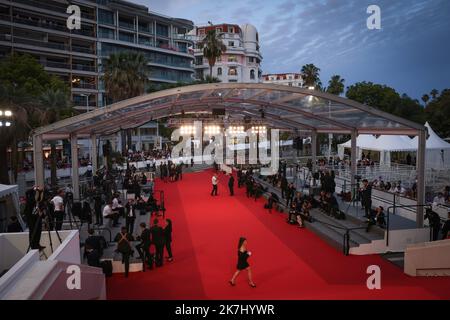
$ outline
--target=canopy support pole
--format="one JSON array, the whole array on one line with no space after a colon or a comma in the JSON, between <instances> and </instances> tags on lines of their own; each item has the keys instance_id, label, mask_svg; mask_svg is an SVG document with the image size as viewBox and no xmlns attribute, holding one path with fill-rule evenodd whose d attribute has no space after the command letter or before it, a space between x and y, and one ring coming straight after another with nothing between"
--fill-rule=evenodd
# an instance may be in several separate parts
<instances>
[{"instance_id":1,"label":"canopy support pole","mask_svg":"<svg viewBox=\"0 0 450 320\"><path fill-rule=\"evenodd\" d=\"M98 148L97 139L96 135L92 135L91 138L91 161L94 174L98 169Z\"/></svg>"},{"instance_id":2,"label":"canopy support pole","mask_svg":"<svg viewBox=\"0 0 450 320\"><path fill-rule=\"evenodd\" d=\"M316 169L317 151L317 131L315 130L313 130L311 134L311 141L312 159L312 168L313 174L315 173Z\"/></svg>"},{"instance_id":3,"label":"canopy support pole","mask_svg":"<svg viewBox=\"0 0 450 320\"><path fill-rule=\"evenodd\" d=\"M424 222L424 209L423 205L425 204L425 162L426 140L426 131L421 129L418 133L418 140L417 163L417 205L418 205L417 209L417 213L416 220L417 228L423 228Z\"/></svg>"},{"instance_id":4,"label":"canopy support pole","mask_svg":"<svg viewBox=\"0 0 450 320\"><path fill-rule=\"evenodd\" d=\"M355 177L357 173L357 131L353 130L351 134L351 173L350 171L351 177L351 186L350 190L354 190L353 189L355 185Z\"/></svg>"},{"instance_id":5,"label":"canopy support pole","mask_svg":"<svg viewBox=\"0 0 450 320\"><path fill-rule=\"evenodd\" d=\"M71 147L71 158L72 170L71 168L72 181L73 197L75 201L80 201L79 184L79 180L78 159L78 139L76 134L72 134L70 137Z\"/></svg>"},{"instance_id":6,"label":"canopy support pole","mask_svg":"<svg viewBox=\"0 0 450 320\"><path fill-rule=\"evenodd\" d=\"M43 151L43 142L42 135L34 135L33 138L33 158L34 162L35 178L35 185L44 188L45 179L44 172Z\"/></svg>"}]
</instances>

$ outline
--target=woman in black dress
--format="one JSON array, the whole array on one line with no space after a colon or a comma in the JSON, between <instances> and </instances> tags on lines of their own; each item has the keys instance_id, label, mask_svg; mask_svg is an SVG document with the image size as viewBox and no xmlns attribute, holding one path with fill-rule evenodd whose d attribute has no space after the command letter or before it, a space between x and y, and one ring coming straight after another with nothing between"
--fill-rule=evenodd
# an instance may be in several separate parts
<instances>
[{"instance_id":1,"label":"woman in black dress","mask_svg":"<svg viewBox=\"0 0 450 320\"><path fill-rule=\"evenodd\" d=\"M237 269L229 283L233 286L235 285L235 280L242 270L247 270L248 274L248 278L249 284L251 287L255 288L256 286L252 279L252 274L251 269L247 261L251 254L251 252L247 251L247 242L246 238L242 237L239 239L238 248L238 258Z\"/></svg>"}]
</instances>

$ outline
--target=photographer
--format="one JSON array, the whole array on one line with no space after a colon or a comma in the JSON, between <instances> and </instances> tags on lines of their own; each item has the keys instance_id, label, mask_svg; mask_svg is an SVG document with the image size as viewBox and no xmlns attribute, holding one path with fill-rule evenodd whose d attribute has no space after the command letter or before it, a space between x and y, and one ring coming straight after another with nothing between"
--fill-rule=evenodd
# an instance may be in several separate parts
<instances>
[{"instance_id":1,"label":"photographer","mask_svg":"<svg viewBox=\"0 0 450 320\"><path fill-rule=\"evenodd\" d=\"M43 250L46 247L40 245L40 241L42 230L42 219L45 214L46 205L44 199L44 190L36 185L34 188L27 191L26 194L26 203L24 212L26 217L29 230L29 240L30 248L33 249Z\"/></svg>"},{"instance_id":2,"label":"photographer","mask_svg":"<svg viewBox=\"0 0 450 320\"><path fill-rule=\"evenodd\" d=\"M369 183L367 179L364 179L362 188L360 189L361 199L361 203L365 210L365 216L363 217L370 218L371 207L372 205L372 201L371 197L372 187Z\"/></svg>"},{"instance_id":3,"label":"photographer","mask_svg":"<svg viewBox=\"0 0 450 320\"><path fill-rule=\"evenodd\" d=\"M56 222L55 229L56 230L58 231L62 229L63 220L65 211L64 210L64 191L63 189L59 189L56 196L54 196L50 202L51 203L52 203L54 208L52 220L55 219ZM51 221L50 224L53 225L53 221Z\"/></svg>"}]
</instances>

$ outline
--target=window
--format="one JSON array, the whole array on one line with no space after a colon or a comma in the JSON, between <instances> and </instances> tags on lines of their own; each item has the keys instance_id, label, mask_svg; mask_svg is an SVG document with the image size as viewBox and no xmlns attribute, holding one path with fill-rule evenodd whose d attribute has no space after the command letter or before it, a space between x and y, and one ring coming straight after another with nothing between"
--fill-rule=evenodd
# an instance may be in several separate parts
<instances>
[{"instance_id":1,"label":"window","mask_svg":"<svg viewBox=\"0 0 450 320\"><path fill-rule=\"evenodd\" d=\"M220 57L222 56L218 57L216 61L218 62L222 62L222 57Z\"/></svg>"},{"instance_id":2,"label":"window","mask_svg":"<svg viewBox=\"0 0 450 320\"><path fill-rule=\"evenodd\" d=\"M228 75L231 76L235 76L239 75L237 73L237 68L235 67L230 67L228 71Z\"/></svg>"},{"instance_id":3,"label":"window","mask_svg":"<svg viewBox=\"0 0 450 320\"><path fill-rule=\"evenodd\" d=\"M251 69L253 70L250 70L250 79L254 80L255 78L255 70Z\"/></svg>"},{"instance_id":4,"label":"window","mask_svg":"<svg viewBox=\"0 0 450 320\"><path fill-rule=\"evenodd\" d=\"M234 47L234 41L229 41L228 44L228 46L233 47Z\"/></svg>"},{"instance_id":5,"label":"window","mask_svg":"<svg viewBox=\"0 0 450 320\"><path fill-rule=\"evenodd\" d=\"M195 62L196 65L202 65L203 63L203 57L201 56L197 56Z\"/></svg>"},{"instance_id":6,"label":"window","mask_svg":"<svg viewBox=\"0 0 450 320\"><path fill-rule=\"evenodd\" d=\"M119 32L119 40L122 41L134 43L134 34L127 33L121 32Z\"/></svg>"},{"instance_id":7,"label":"window","mask_svg":"<svg viewBox=\"0 0 450 320\"><path fill-rule=\"evenodd\" d=\"M99 38L115 39L115 34L114 30L106 28L100 27L99 28L99 35L98 33Z\"/></svg>"},{"instance_id":8,"label":"window","mask_svg":"<svg viewBox=\"0 0 450 320\"><path fill-rule=\"evenodd\" d=\"M228 58L228 62L237 62L237 57L233 55L229 55Z\"/></svg>"},{"instance_id":9,"label":"window","mask_svg":"<svg viewBox=\"0 0 450 320\"><path fill-rule=\"evenodd\" d=\"M199 29L198 31L198 35L202 36L205 35L205 29Z\"/></svg>"},{"instance_id":10,"label":"window","mask_svg":"<svg viewBox=\"0 0 450 320\"><path fill-rule=\"evenodd\" d=\"M100 24L114 25L114 13L110 11L102 10L104 9L99 9L98 14L98 19Z\"/></svg>"},{"instance_id":11,"label":"window","mask_svg":"<svg viewBox=\"0 0 450 320\"><path fill-rule=\"evenodd\" d=\"M229 29L229 33L235 33L234 27L230 27Z\"/></svg>"},{"instance_id":12,"label":"window","mask_svg":"<svg viewBox=\"0 0 450 320\"><path fill-rule=\"evenodd\" d=\"M289 82L288 85L291 86L292 86L292 82Z\"/></svg>"},{"instance_id":13,"label":"window","mask_svg":"<svg viewBox=\"0 0 450 320\"><path fill-rule=\"evenodd\" d=\"M230 84L232 82L237 82L237 80L235 79L231 79L229 80Z\"/></svg>"},{"instance_id":14,"label":"window","mask_svg":"<svg viewBox=\"0 0 450 320\"><path fill-rule=\"evenodd\" d=\"M160 36L168 37L169 35L169 27L166 25L156 24L156 34Z\"/></svg>"},{"instance_id":15,"label":"window","mask_svg":"<svg viewBox=\"0 0 450 320\"><path fill-rule=\"evenodd\" d=\"M216 33L222 33L222 28L216 28Z\"/></svg>"},{"instance_id":16,"label":"window","mask_svg":"<svg viewBox=\"0 0 450 320\"><path fill-rule=\"evenodd\" d=\"M222 75L222 69L220 66L217 70L217 75L220 76Z\"/></svg>"}]
</instances>

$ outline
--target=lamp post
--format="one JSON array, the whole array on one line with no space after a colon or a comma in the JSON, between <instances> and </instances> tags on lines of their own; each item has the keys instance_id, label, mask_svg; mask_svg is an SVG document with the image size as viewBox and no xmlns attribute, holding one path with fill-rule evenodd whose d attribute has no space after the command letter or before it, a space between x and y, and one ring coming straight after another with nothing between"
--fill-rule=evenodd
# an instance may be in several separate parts
<instances>
[{"instance_id":1,"label":"lamp post","mask_svg":"<svg viewBox=\"0 0 450 320\"><path fill-rule=\"evenodd\" d=\"M86 97L86 110L87 112L91 111L89 109L89 98L91 94L80 94L80 96Z\"/></svg>"},{"instance_id":2,"label":"lamp post","mask_svg":"<svg viewBox=\"0 0 450 320\"><path fill-rule=\"evenodd\" d=\"M11 110L0 110L0 134L3 136L0 139L0 183L9 184L10 182L9 170L8 169L10 166L8 162L8 146L10 142L8 137L13 125L13 114Z\"/></svg>"}]
</instances>

